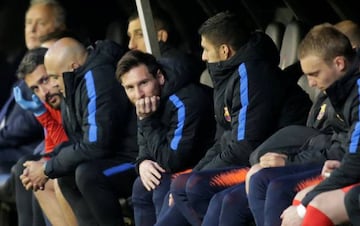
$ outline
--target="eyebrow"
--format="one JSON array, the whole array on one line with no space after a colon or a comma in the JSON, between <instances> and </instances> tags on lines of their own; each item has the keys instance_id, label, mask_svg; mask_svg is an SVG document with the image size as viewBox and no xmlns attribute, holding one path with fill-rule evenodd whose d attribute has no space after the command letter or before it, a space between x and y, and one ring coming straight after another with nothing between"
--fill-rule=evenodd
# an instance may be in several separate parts
<instances>
[{"instance_id":1,"label":"eyebrow","mask_svg":"<svg viewBox=\"0 0 360 226\"><path fill-rule=\"evenodd\" d=\"M317 71L308 72L310 73L305 73L306 75L311 76L316 76L314 75L318 74L319 70L315 70Z\"/></svg>"}]
</instances>

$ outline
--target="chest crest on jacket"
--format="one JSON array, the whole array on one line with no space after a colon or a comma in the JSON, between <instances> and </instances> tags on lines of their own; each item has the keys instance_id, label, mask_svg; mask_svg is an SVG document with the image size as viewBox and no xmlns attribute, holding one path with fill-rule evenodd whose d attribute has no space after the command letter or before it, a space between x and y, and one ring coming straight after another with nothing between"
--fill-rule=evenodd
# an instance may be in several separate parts
<instances>
[{"instance_id":1,"label":"chest crest on jacket","mask_svg":"<svg viewBox=\"0 0 360 226\"><path fill-rule=\"evenodd\" d=\"M227 107L224 107L224 117L227 122L231 122L231 117L229 111Z\"/></svg>"},{"instance_id":2,"label":"chest crest on jacket","mask_svg":"<svg viewBox=\"0 0 360 226\"><path fill-rule=\"evenodd\" d=\"M321 105L320 110L317 116L317 120L320 120L324 117L326 110L327 105L326 104L322 104L322 107Z\"/></svg>"}]
</instances>

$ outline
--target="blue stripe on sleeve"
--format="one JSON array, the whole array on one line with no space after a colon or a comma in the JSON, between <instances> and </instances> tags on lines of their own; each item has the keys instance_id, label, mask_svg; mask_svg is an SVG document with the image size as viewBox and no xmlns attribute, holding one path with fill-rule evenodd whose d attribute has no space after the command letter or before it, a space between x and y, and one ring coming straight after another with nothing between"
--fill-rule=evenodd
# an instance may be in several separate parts
<instances>
[{"instance_id":1,"label":"blue stripe on sleeve","mask_svg":"<svg viewBox=\"0 0 360 226\"><path fill-rule=\"evenodd\" d=\"M177 127L174 133L174 136L171 142L171 144L170 146L172 150L176 151L178 147L180 141L182 137L182 135L185 119L185 106L183 102L174 94L169 97L170 101L174 104L177 109L178 119Z\"/></svg>"},{"instance_id":2,"label":"blue stripe on sleeve","mask_svg":"<svg viewBox=\"0 0 360 226\"><path fill-rule=\"evenodd\" d=\"M87 94L89 99L88 108L88 123L90 128L89 129L89 133L88 137L90 142L96 142L97 140L97 134L96 115L96 94L94 82L93 75L91 71L88 71L85 75Z\"/></svg>"},{"instance_id":3,"label":"blue stripe on sleeve","mask_svg":"<svg viewBox=\"0 0 360 226\"><path fill-rule=\"evenodd\" d=\"M240 95L241 105L242 107L239 112L238 121L238 135L237 137L238 141L243 140L245 136L246 119L247 109L249 103L248 96L248 76L246 68L244 63L242 63L239 67L238 71L240 78Z\"/></svg>"},{"instance_id":4,"label":"blue stripe on sleeve","mask_svg":"<svg viewBox=\"0 0 360 226\"><path fill-rule=\"evenodd\" d=\"M103 171L103 173L105 176L109 176L126 171L130 169L132 169L136 166L134 164L128 163L123 163L125 164L121 164L110 168Z\"/></svg>"},{"instance_id":5,"label":"blue stripe on sleeve","mask_svg":"<svg viewBox=\"0 0 360 226\"><path fill-rule=\"evenodd\" d=\"M356 153L358 148L360 135L360 121L358 121L355 126L355 128L353 132L352 131L351 139L349 147L349 152L352 153ZM357 80L358 92L358 96L360 102L360 79ZM358 110L358 120L360 120L360 105L359 103Z\"/></svg>"}]
</instances>

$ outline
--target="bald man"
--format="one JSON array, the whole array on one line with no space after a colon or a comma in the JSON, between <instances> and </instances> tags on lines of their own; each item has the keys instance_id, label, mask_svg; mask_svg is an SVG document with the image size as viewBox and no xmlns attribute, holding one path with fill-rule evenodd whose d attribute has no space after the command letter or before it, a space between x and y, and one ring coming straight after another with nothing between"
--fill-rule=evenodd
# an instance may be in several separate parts
<instances>
[{"instance_id":1,"label":"bald man","mask_svg":"<svg viewBox=\"0 0 360 226\"><path fill-rule=\"evenodd\" d=\"M33 161L26 162L25 165L29 173L23 181L24 185L35 190L41 189L45 186L48 178L58 178L58 183L65 197L72 207L80 226L105 225L124 225L118 198L130 196L133 182L136 176L133 163L138 153L136 141L136 115L123 89L115 79L115 65L124 52L117 44L109 41L99 41L94 48L86 49L81 43L71 38L63 38L53 44L45 55L45 66L50 78L48 82L42 85L49 87L58 87L64 98L61 108L65 130L71 142L61 144L54 149L55 156L44 163Z\"/></svg>"}]
</instances>

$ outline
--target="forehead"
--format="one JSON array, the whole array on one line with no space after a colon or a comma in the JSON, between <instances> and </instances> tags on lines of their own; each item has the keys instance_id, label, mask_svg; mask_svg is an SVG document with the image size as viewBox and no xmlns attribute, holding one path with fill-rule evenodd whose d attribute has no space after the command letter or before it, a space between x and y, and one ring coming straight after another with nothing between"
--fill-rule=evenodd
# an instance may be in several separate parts
<instances>
[{"instance_id":1,"label":"forehead","mask_svg":"<svg viewBox=\"0 0 360 226\"><path fill-rule=\"evenodd\" d=\"M206 37L202 36L201 37L201 46L204 48L211 49L215 49L215 45L210 42Z\"/></svg>"},{"instance_id":2,"label":"forehead","mask_svg":"<svg viewBox=\"0 0 360 226\"><path fill-rule=\"evenodd\" d=\"M141 29L140 19L138 18L135 19L130 21L128 27L128 31L142 30Z\"/></svg>"},{"instance_id":3,"label":"forehead","mask_svg":"<svg viewBox=\"0 0 360 226\"><path fill-rule=\"evenodd\" d=\"M43 76L47 74L46 71L45 66L43 65L38 65L35 70L31 73L27 74L25 78L25 82L30 86L35 85Z\"/></svg>"},{"instance_id":4,"label":"forehead","mask_svg":"<svg viewBox=\"0 0 360 226\"><path fill-rule=\"evenodd\" d=\"M26 19L39 19L50 20L55 18L55 15L51 7L47 5L43 4L38 4L31 6L30 9L29 9L26 14Z\"/></svg>"},{"instance_id":5,"label":"forehead","mask_svg":"<svg viewBox=\"0 0 360 226\"><path fill-rule=\"evenodd\" d=\"M134 67L128 71L128 72L123 75L121 80L122 80L123 85L129 85L136 84L136 83L145 79L153 78L153 75L151 75L146 65L143 64L135 67Z\"/></svg>"},{"instance_id":6,"label":"forehead","mask_svg":"<svg viewBox=\"0 0 360 226\"><path fill-rule=\"evenodd\" d=\"M314 72L320 69L325 64L324 60L319 57L320 56L314 55L309 55L300 59L300 61L301 67L304 73L307 74Z\"/></svg>"}]
</instances>

